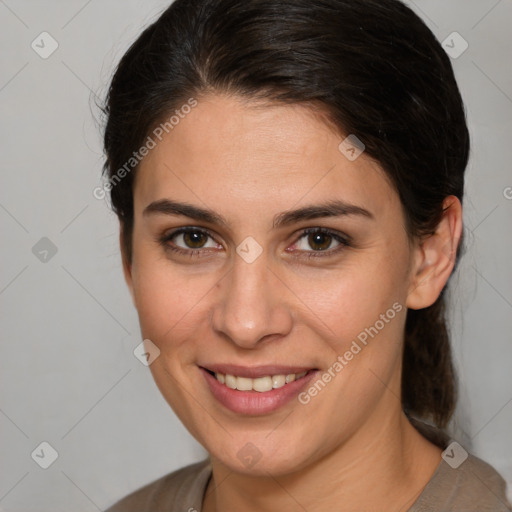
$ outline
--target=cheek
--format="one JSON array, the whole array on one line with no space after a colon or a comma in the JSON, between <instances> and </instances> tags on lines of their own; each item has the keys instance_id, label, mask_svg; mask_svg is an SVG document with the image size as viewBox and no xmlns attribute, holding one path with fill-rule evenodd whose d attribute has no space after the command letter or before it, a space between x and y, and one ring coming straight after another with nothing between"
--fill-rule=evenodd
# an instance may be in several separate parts
<instances>
[{"instance_id":1,"label":"cheek","mask_svg":"<svg viewBox=\"0 0 512 512\"><path fill-rule=\"evenodd\" d=\"M334 443L339 442L339 436L352 432L377 405L388 388L399 394L396 378L399 372L406 312L405 301L406 288L400 267L386 267L386 271L375 271L380 267L372 265L345 269L327 279L317 279L314 287L304 281L301 294L310 311L303 316L302 323L307 323L309 331L314 333L314 340L324 366L319 376L323 383L316 381L299 397L305 413L311 415L312 421L318 422L321 417L326 425L320 432L328 445L327 438ZM333 423L345 428L332 428ZM394 393L388 394L394 401Z\"/></svg>"},{"instance_id":2,"label":"cheek","mask_svg":"<svg viewBox=\"0 0 512 512\"><path fill-rule=\"evenodd\" d=\"M400 311L405 311L405 302L407 287L404 270L406 263L403 256L395 253L387 259L380 253L362 258L355 263L348 263L336 271L328 273L318 272L314 275L294 276L294 282L290 287L307 307L309 313L305 313L312 330L323 334L325 339L330 341L329 345L339 354L348 349L352 341L359 336L363 341L369 329L375 336L374 326L380 333L388 335L395 340L400 339L403 328L403 321L394 321Z\"/></svg>"},{"instance_id":3,"label":"cheek","mask_svg":"<svg viewBox=\"0 0 512 512\"><path fill-rule=\"evenodd\" d=\"M143 337L149 339L158 346L164 356L168 356L170 361L177 361L171 357L180 349L180 359L188 359L187 352L191 358L201 339L206 337L209 314L209 303L221 276L218 272L205 273L195 276L179 271L163 256L155 256L147 253L135 258L132 273L135 302Z\"/></svg>"}]
</instances>

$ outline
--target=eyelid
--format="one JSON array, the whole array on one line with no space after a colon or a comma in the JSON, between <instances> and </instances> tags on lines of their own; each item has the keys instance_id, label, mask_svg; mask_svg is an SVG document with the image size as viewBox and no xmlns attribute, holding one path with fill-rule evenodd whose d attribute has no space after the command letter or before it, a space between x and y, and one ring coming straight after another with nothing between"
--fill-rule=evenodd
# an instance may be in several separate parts
<instances>
[{"instance_id":1,"label":"eyelid","mask_svg":"<svg viewBox=\"0 0 512 512\"><path fill-rule=\"evenodd\" d=\"M295 236L291 245L295 245L302 238L310 234L320 233L325 234L330 236L340 244L334 248L321 251L296 249L292 250L286 249L287 252L296 252L305 254L309 257L315 257L330 256L347 247L352 245L351 237L345 234L332 229L321 226L302 228ZM183 248L176 245L169 245L169 242L178 235L193 231L202 233L213 240L217 244L222 245L214 234L207 228L191 225L172 229L156 240L165 247L173 251L189 255L196 255L202 252L210 252L213 248Z\"/></svg>"},{"instance_id":2,"label":"eyelid","mask_svg":"<svg viewBox=\"0 0 512 512\"><path fill-rule=\"evenodd\" d=\"M199 248L195 249L191 248L186 249L173 244L174 245L169 245L172 239L182 234L189 232L199 232L204 234L211 239L217 244L222 245L217 239L217 237L213 235L209 229L202 227L190 225L172 229L166 232L161 236L157 237L157 242L158 242L168 249L185 254L195 254L201 251L211 251L213 248Z\"/></svg>"},{"instance_id":3,"label":"eyelid","mask_svg":"<svg viewBox=\"0 0 512 512\"><path fill-rule=\"evenodd\" d=\"M336 240L343 244L347 245L351 244L351 237L345 234L329 228L319 226L315 227L306 228L302 229L299 233L295 238L295 243L302 238L307 235L319 233L324 234L331 236Z\"/></svg>"},{"instance_id":4,"label":"eyelid","mask_svg":"<svg viewBox=\"0 0 512 512\"><path fill-rule=\"evenodd\" d=\"M165 233L162 238L170 239L180 234L191 232L200 232L205 234L214 239L215 237L207 228L196 226L191 225L189 226L185 226L173 229Z\"/></svg>"}]
</instances>

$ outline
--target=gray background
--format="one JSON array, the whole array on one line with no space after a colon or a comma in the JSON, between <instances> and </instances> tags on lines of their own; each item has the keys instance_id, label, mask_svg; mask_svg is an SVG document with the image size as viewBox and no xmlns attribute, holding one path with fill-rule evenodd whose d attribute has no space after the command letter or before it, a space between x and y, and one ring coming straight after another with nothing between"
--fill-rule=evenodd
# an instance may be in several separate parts
<instances>
[{"instance_id":1,"label":"gray background","mask_svg":"<svg viewBox=\"0 0 512 512\"><path fill-rule=\"evenodd\" d=\"M3 239L0 278L2 357L0 361L0 511L86 512L104 509L116 499L158 476L203 457L205 452L186 432L156 389L148 369L135 358L132 351L141 341L137 320L121 273L116 218L91 193L100 181L102 158L99 113L94 104L95 95L103 99L113 67L143 27L157 16L168 1L72 0L0 0L0 64L1 154L0 225ZM512 142L511 0L417 0L410 4L426 21L441 42L456 30L470 45L453 63L466 102L474 149L468 171L465 210L468 250L452 283L453 342L461 380L461 401L455 424L457 440L469 450L492 463L512 484L512 372L512 275L511 262L512 172ZM45 60L30 47L43 30L49 32L60 47ZM50 452L32 452L45 440L58 452L58 458L46 471L38 465ZM44 238L50 239L58 251L53 254Z\"/></svg>"}]
</instances>

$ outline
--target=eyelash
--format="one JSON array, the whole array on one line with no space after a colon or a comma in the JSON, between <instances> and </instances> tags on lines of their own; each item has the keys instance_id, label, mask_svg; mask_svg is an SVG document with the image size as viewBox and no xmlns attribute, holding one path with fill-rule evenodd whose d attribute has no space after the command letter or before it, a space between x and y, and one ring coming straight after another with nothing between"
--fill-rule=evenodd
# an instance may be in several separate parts
<instances>
[{"instance_id":1,"label":"eyelash","mask_svg":"<svg viewBox=\"0 0 512 512\"><path fill-rule=\"evenodd\" d=\"M327 228L318 227L316 228L307 228L303 230L292 245L296 244L301 239L311 234L324 234L330 236L340 245L333 249L329 249L322 251L298 251L303 253L303 257L309 258L326 257L332 256L352 245L349 237L340 234ZM191 258L196 257L200 257L204 255L205 251L210 252L208 249L183 249L175 245L169 243L172 239L181 234L190 233L201 233L215 240L212 234L208 230L191 226L177 229L159 238L158 241L165 249L181 255L187 256Z\"/></svg>"},{"instance_id":2,"label":"eyelash","mask_svg":"<svg viewBox=\"0 0 512 512\"><path fill-rule=\"evenodd\" d=\"M326 228L316 227L318 228L307 228L302 231L294 243L295 244L303 238L311 234L324 234L329 236L340 244L333 249L329 249L322 251L302 251L304 257L308 258L327 257L337 254L346 248L351 246L351 244L348 236L344 236L336 232Z\"/></svg>"},{"instance_id":3,"label":"eyelash","mask_svg":"<svg viewBox=\"0 0 512 512\"><path fill-rule=\"evenodd\" d=\"M171 251L177 254L190 257L190 258L203 256L205 253L205 249L183 249L174 245L169 243L172 239L181 234L190 233L201 233L215 240L213 236L206 230L202 228L198 228L191 226L177 229L163 236L159 240L160 244L164 247L165 250Z\"/></svg>"}]
</instances>

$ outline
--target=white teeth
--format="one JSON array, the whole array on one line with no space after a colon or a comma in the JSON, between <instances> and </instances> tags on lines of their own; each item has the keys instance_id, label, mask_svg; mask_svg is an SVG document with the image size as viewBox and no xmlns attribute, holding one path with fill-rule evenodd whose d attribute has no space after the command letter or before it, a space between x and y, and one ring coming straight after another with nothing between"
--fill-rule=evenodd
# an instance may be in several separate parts
<instances>
[{"instance_id":1,"label":"white teeth","mask_svg":"<svg viewBox=\"0 0 512 512\"><path fill-rule=\"evenodd\" d=\"M236 377L236 389L240 390L241 391L248 391L252 390L253 384L253 379L249 378L241 377Z\"/></svg>"},{"instance_id":2,"label":"white teeth","mask_svg":"<svg viewBox=\"0 0 512 512\"><path fill-rule=\"evenodd\" d=\"M259 392L266 392L271 390L273 386L272 385L272 379L270 376L266 376L264 377L263 377L252 379L252 389Z\"/></svg>"},{"instance_id":3,"label":"white teeth","mask_svg":"<svg viewBox=\"0 0 512 512\"><path fill-rule=\"evenodd\" d=\"M255 378L239 377L227 374L215 373L215 377L221 384L225 384L228 388L243 391L249 391L253 390L257 392L267 392L273 389L277 389L282 387L286 384L290 383L305 376L307 372L306 371L296 374L282 374L270 376L266 376Z\"/></svg>"},{"instance_id":4,"label":"white teeth","mask_svg":"<svg viewBox=\"0 0 512 512\"><path fill-rule=\"evenodd\" d=\"M225 385L230 388L233 389L237 389L237 378L231 375L227 374L225 377Z\"/></svg>"},{"instance_id":5,"label":"white teeth","mask_svg":"<svg viewBox=\"0 0 512 512\"><path fill-rule=\"evenodd\" d=\"M276 376L272 376L272 380L273 386L274 389L279 388L285 385L286 381L284 380L286 379L285 375L274 375Z\"/></svg>"}]
</instances>

